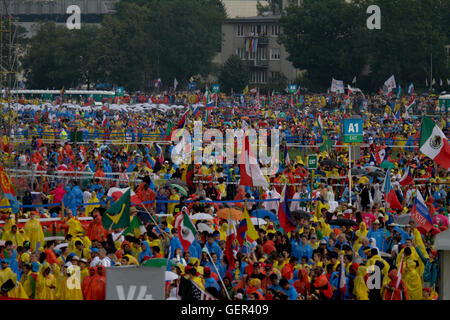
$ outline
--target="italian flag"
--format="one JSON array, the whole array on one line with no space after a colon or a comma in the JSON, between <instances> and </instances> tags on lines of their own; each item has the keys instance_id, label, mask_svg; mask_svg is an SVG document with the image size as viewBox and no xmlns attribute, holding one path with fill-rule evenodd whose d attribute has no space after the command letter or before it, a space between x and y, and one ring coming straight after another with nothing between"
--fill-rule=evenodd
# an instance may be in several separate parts
<instances>
[{"instance_id":1,"label":"italian flag","mask_svg":"<svg viewBox=\"0 0 450 320\"><path fill-rule=\"evenodd\" d=\"M445 135L439 127L435 124L433 120L425 116L424 116L422 120L420 135L420 151L427 156L447 170L450 168L450 147L447 139Z\"/></svg>"},{"instance_id":2,"label":"italian flag","mask_svg":"<svg viewBox=\"0 0 450 320\"><path fill-rule=\"evenodd\" d=\"M177 218L175 226L176 224L179 234L180 241L182 245L185 252L187 252L188 251L190 246L195 239L195 237L197 233L196 229L187 213L183 211Z\"/></svg>"}]
</instances>

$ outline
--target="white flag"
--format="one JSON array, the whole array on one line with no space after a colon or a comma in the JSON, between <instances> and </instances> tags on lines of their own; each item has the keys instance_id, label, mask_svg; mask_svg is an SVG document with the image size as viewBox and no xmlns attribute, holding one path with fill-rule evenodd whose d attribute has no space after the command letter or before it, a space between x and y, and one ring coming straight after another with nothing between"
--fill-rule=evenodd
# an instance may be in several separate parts
<instances>
[{"instance_id":1,"label":"white flag","mask_svg":"<svg viewBox=\"0 0 450 320\"><path fill-rule=\"evenodd\" d=\"M384 84L384 85L387 89L387 91L388 93L392 91L393 88L396 88L396 84L394 75L392 75Z\"/></svg>"},{"instance_id":2,"label":"white flag","mask_svg":"<svg viewBox=\"0 0 450 320\"><path fill-rule=\"evenodd\" d=\"M450 85L450 80L448 78L447 80L447 84Z\"/></svg>"},{"instance_id":3,"label":"white flag","mask_svg":"<svg viewBox=\"0 0 450 320\"><path fill-rule=\"evenodd\" d=\"M432 80L432 85L435 85L436 82L434 77Z\"/></svg>"},{"instance_id":4,"label":"white flag","mask_svg":"<svg viewBox=\"0 0 450 320\"><path fill-rule=\"evenodd\" d=\"M441 78L440 81L440 86L443 86L443 82Z\"/></svg>"},{"instance_id":5,"label":"white flag","mask_svg":"<svg viewBox=\"0 0 450 320\"><path fill-rule=\"evenodd\" d=\"M426 85L428 88L428 81L426 77Z\"/></svg>"},{"instance_id":6,"label":"white flag","mask_svg":"<svg viewBox=\"0 0 450 320\"><path fill-rule=\"evenodd\" d=\"M335 80L334 78L332 79L331 92L345 93L344 92L344 85L342 80Z\"/></svg>"},{"instance_id":7,"label":"white flag","mask_svg":"<svg viewBox=\"0 0 450 320\"><path fill-rule=\"evenodd\" d=\"M356 83L356 77L355 75L352 81L352 84Z\"/></svg>"},{"instance_id":8,"label":"white flag","mask_svg":"<svg viewBox=\"0 0 450 320\"><path fill-rule=\"evenodd\" d=\"M174 89L175 91L178 85L178 82L176 78L174 78Z\"/></svg>"}]
</instances>

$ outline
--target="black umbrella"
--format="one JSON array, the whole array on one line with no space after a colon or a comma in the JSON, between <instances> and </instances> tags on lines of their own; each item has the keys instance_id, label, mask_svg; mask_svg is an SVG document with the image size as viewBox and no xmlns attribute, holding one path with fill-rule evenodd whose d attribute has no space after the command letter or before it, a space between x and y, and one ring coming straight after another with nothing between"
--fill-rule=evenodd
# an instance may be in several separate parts
<instances>
[{"instance_id":1,"label":"black umbrella","mask_svg":"<svg viewBox=\"0 0 450 320\"><path fill-rule=\"evenodd\" d=\"M380 171L376 171L370 172L368 173L367 176L372 177L383 177L386 175L382 172L384 171L378 170Z\"/></svg>"},{"instance_id":2,"label":"black umbrella","mask_svg":"<svg viewBox=\"0 0 450 320\"><path fill-rule=\"evenodd\" d=\"M309 213L303 210L296 210L298 211L294 211L291 213L294 218L299 219L308 219L312 218L312 215Z\"/></svg>"},{"instance_id":3,"label":"black umbrella","mask_svg":"<svg viewBox=\"0 0 450 320\"><path fill-rule=\"evenodd\" d=\"M330 220L329 223L330 225L339 226L355 226L358 224L354 221L349 219L333 219L335 220Z\"/></svg>"},{"instance_id":4,"label":"black umbrella","mask_svg":"<svg viewBox=\"0 0 450 320\"><path fill-rule=\"evenodd\" d=\"M336 161L332 159L325 159L320 162L320 165L325 166L336 166L338 165L337 161Z\"/></svg>"},{"instance_id":5,"label":"black umbrella","mask_svg":"<svg viewBox=\"0 0 450 320\"><path fill-rule=\"evenodd\" d=\"M366 173L363 169L356 167L357 168L353 168L351 171L351 174L354 175L362 175Z\"/></svg>"}]
</instances>

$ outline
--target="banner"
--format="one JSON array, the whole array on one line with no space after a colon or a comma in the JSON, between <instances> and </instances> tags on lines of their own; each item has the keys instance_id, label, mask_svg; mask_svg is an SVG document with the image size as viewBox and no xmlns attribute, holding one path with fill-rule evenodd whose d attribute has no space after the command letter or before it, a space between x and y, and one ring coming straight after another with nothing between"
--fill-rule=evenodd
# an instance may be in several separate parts
<instances>
[{"instance_id":1,"label":"banner","mask_svg":"<svg viewBox=\"0 0 450 320\"><path fill-rule=\"evenodd\" d=\"M344 85L342 80L335 80L333 77L331 87L331 92L344 93Z\"/></svg>"},{"instance_id":2,"label":"banner","mask_svg":"<svg viewBox=\"0 0 450 320\"><path fill-rule=\"evenodd\" d=\"M165 300L165 268L145 267L132 267L125 266L121 267L112 267L106 269L106 300Z\"/></svg>"},{"instance_id":3,"label":"banner","mask_svg":"<svg viewBox=\"0 0 450 320\"><path fill-rule=\"evenodd\" d=\"M384 87L387 92L387 93L391 92L393 88L396 88L396 84L394 75L393 75L384 83Z\"/></svg>"}]
</instances>

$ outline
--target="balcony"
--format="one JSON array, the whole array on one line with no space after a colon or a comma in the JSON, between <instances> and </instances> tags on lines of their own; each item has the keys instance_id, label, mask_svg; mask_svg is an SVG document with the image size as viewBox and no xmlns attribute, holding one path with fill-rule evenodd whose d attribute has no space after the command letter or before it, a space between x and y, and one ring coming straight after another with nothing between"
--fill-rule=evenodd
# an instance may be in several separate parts
<instances>
[{"instance_id":1,"label":"balcony","mask_svg":"<svg viewBox=\"0 0 450 320\"><path fill-rule=\"evenodd\" d=\"M249 35L245 37L248 39L258 39L258 46L267 46L269 43L269 38L265 35Z\"/></svg>"},{"instance_id":2,"label":"balcony","mask_svg":"<svg viewBox=\"0 0 450 320\"><path fill-rule=\"evenodd\" d=\"M268 68L268 60L247 60L247 64L249 68Z\"/></svg>"}]
</instances>

